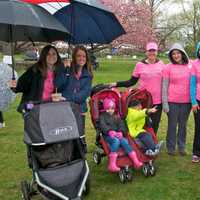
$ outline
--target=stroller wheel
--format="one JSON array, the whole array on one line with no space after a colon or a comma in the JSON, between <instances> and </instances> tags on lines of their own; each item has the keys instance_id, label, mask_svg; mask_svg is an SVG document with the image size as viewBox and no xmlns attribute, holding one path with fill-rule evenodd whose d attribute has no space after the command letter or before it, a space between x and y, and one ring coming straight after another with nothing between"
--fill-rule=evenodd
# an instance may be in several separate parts
<instances>
[{"instance_id":1,"label":"stroller wheel","mask_svg":"<svg viewBox=\"0 0 200 200\"><path fill-rule=\"evenodd\" d=\"M94 161L98 166L101 162L101 154L97 151L96 150L93 154L93 159Z\"/></svg>"},{"instance_id":2,"label":"stroller wheel","mask_svg":"<svg viewBox=\"0 0 200 200\"><path fill-rule=\"evenodd\" d=\"M27 181L23 181L22 180L21 185L22 199L25 200L31 200L30 195L30 186L28 182Z\"/></svg>"},{"instance_id":3,"label":"stroller wheel","mask_svg":"<svg viewBox=\"0 0 200 200\"><path fill-rule=\"evenodd\" d=\"M88 175L88 177L86 181L85 186L83 190L83 195L88 195L90 191L90 175Z\"/></svg>"},{"instance_id":4,"label":"stroller wheel","mask_svg":"<svg viewBox=\"0 0 200 200\"><path fill-rule=\"evenodd\" d=\"M126 173L126 177L127 181L131 182L133 180L133 176L131 172L132 171L127 171Z\"/></svg>"},{"instance_id":5,"label":"stroller wheel","mask_svg":"<svg viewBox=\"0 0 200 200\"><path fill-rule=\"evenodd\" d=\"M121 169L119 172L119 174L120 182L124 184L126 182L127 178L126 173L124 169Z\"/></svg>"},{"instance_id":6,"label":"stroller wheel","mask_svg":"<svg viewBox=\"0 0 200 200\"><path fill-rule=\"evenodd\" d=\"M153 176L156 174L156 170L154 166L153 165L149 165L149 173L152 177Z\"/></svg>"},{"instance_id":7,"label":"stroller wheel","mask_svg":"<svg viewBox=\"0 0 200 200\"><path fill-rule=\"evenodd\" d=\"M143 171L144 176L147 177L150 175L150 168L148 164L145 164L142 169Z\"/></svg>"}]
</instances>

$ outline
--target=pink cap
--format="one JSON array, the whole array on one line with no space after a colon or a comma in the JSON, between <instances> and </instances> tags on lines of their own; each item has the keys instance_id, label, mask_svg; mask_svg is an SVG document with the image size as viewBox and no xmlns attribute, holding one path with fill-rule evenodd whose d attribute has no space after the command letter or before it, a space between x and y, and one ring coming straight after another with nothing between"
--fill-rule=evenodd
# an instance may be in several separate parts
<instances>
[{"instance_id":1,"label":"pink cap","mask_svg":"<svg viewBox=\"0 0 200 200\"><path fill-rule=\"evenodd\" d=\"M116 105L115 104L115 100L112 98L105 98L103 102L103 106L105 110L109 109L110 108L114 108L114 110Z\"/></svg>"},{"instance_id":2,"label":"pink cap","mask_svg":"<svg viewBox=\"0 0 200 200\"><path fill-rule=\"evenodd\" d=\"M154 42L149 42L148 44L147 42L146 49L147 51L152 50L156 50L157 52L158 48L158 45Z\"/></svg>"}]
</instances>

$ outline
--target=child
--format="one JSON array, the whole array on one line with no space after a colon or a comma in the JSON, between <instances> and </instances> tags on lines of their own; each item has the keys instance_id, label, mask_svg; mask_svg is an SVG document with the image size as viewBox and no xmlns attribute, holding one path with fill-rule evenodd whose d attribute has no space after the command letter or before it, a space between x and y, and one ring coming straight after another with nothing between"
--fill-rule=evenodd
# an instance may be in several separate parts
<instances>
[{"instance_id":1,"label":"child","mask_svg":"<svg viewBox=\"0 0 200 200\"><path fill-rule=\"evenodd\" d=\"M128 109L128 113L126 119L127 124L130 134L133 138L138 138L141 142L144 149L146 155L153 156L157 155L159 152L163 141L156 145L152 137L152 135L145 130L144 131L144 127L147 115L153 113L154 113L157 111L156 107L154 107L150 109L142 109L142 106L140 101L138 100L134 100L136 101L131 102L130 106Z\"/></svg>"},{"instance_id":2,"label":"child","mask_svg":"<svg viewBox=\"0 0 200 200\"><path fill-rule=\"evenodd\" d=\"M136 168L140 168L143 164L143 163L139 161L136 154L128 143L127 138L126 140L123 136L126 132L126 128L125 124L115 113L115 109L116 105L115 104L114 99L109 98L105 98L103 104L103 105L105 112L101 113L100 116L100 126L103 133L105 139L108 143L111 151L109 155L109 159L108 170L111 172L116 172L120 171L120 169L116 164L117 156L118 156L117 152L120 146L122 146L132 161L134 165Z\"/></svg>"}]
</instances>

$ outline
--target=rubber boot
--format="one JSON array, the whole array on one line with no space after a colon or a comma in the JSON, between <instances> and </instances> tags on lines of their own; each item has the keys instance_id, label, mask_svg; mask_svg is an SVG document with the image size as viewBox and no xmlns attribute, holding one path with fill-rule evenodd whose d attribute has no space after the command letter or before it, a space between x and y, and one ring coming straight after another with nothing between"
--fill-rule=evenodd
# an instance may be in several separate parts
<instances>
[{"instance_id":1,"label":"rubber boot","mask_svg":"<svg viewBox=\"0 0 200 200\"><path fill-rule=\"evenodd\" d=\"M108 170L111 172L118 172L121 170L119 169L121 168L117 167L116 163L117 157L118 156L117 153L113 152L109 154L109 159Z\"/></svg>"},{"instance_id":2,"label":"rubber boot","mask_svg":"<svg viewBox=\"0 0 200 200\"><path fill-rule=\"evenodd\" d=\"M143 163L139 161L135 152L136 151L133 151L128 154L133 163L136 168L141 168L143 165Z\"/></svg>"}]
</instances>

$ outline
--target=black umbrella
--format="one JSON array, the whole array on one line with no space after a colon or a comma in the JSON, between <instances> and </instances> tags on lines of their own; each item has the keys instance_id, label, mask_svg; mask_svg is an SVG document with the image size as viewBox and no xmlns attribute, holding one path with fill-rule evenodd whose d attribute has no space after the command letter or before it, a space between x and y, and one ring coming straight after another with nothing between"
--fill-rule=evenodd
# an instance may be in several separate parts
<instances>
[{"instance_id":1,"label":"black umbrella","mask_svg":"<svg viewBox=\"0 0 200 200\"><path fill-rule=\"evenodd\" d=\"M30 4L15 0L0 0L0 41L11 42L11 44L16 41L37 41L50 42L58 40L69 40L70 35L66 28L63 27L51 14L41 7L36 5ZM13 80L14 78L14 65L13 50L13 46L11 46L12 63L13 69Z\"/></svg>"},{"instance_id":2,"label":"black umbrella","mask_svg":"<svg viewBox=\"0 0 200 200\"><path fill-rule=\"evenodd\" d=\"M120 35L125 34L125 31L119 22L114 14L107 8L97 0L22 0L28 2L40 5L46 9L54 15L70 32L73 36L70 41L71 43L76 44L85 44L98 43L103 44L110 43Z\"/></svg>"}]
</instances>

